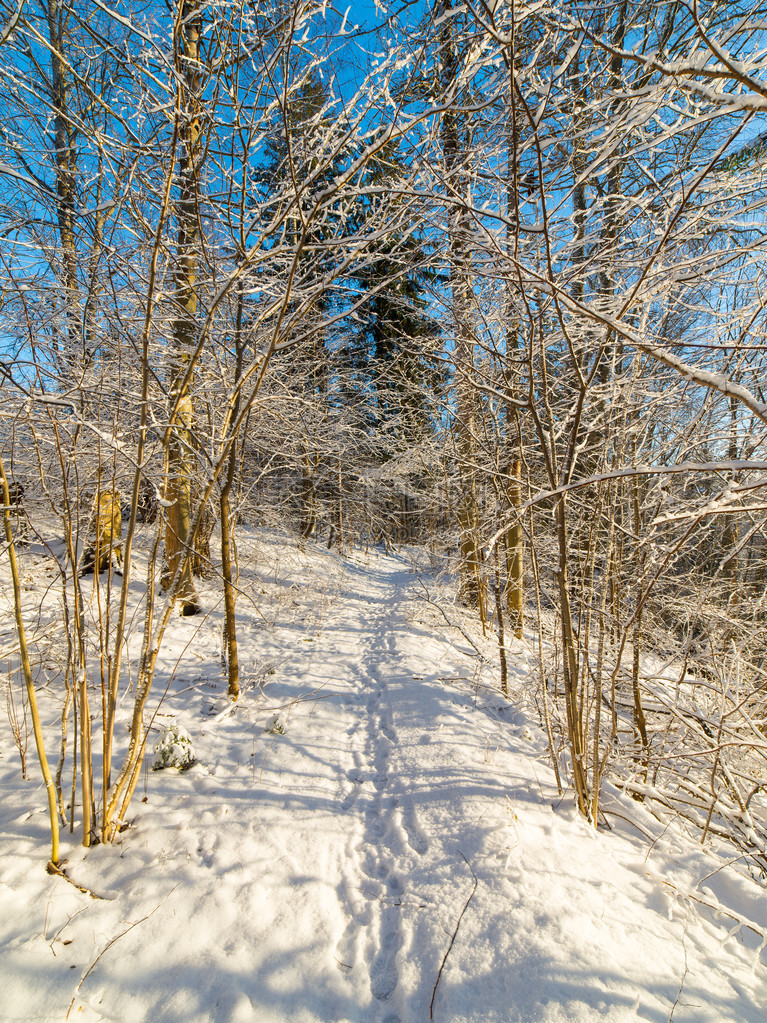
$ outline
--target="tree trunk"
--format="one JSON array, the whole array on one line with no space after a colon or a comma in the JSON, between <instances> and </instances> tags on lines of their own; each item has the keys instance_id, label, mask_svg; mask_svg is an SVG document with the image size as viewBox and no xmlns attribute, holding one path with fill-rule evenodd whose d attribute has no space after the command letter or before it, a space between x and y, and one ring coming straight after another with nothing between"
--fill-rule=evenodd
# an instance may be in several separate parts
<instances>
[{"instance_id":1,"label":"tree trunk","mask_svg":"<svg viewBox=\"0 0 767 1023\"><path fill-rule=\"evenodd\" d=\"M236 595L233 577L236 560L234 556L234 545L231 527L231 513L229 499L233 474L233 463L235 455L235 447L233 446L226 479L220 495L220 513L222 573L224 588L225 620L224 629L228 691L230 699L237 700L240 692L238 651L236 631L235 600Z\"/></svg>"},{"instance_id":2,"label":"tree trunk","mask_svg":"<svg viewBox=\"0 0 767 1023\"><path fill-rule=\"evenodd\" d=\"M236 623L236 588L234 580L237 564L231 517L230 496L236 472L238 448L238 439L236 431L232 438L224 480L220 493L221 553L225 616L224 629L224 645L229 697L236 702L240 693L239 665ZM242 375L244 348L242 335L244 295L241 285L238 290L235 332L235 380L238 385ZM239 418L240 404L239 389L233 401L231 422L236 424Z\"/></svg>"},{"instance_id":3,"label":"tree trunk","mask_svg":"<svg viewBox=\"0 0 767 1023\"><path fill-rule=\"evenodd\" d=\"M182 615L192 615L200 610L192 576L193 520L191 501L192 480L195 474L194 453L194 407L187 370L198 340L197 310L198 306L197 284L200 239L199 216L200 107L199 88L200 83L199 66L202 18L199 0L185 0L181 3L177 25L176 71L178 84L176 100L181 152L179 163L176 214L178 226L175 277L175 315L170 370L171 427L167 456L167 472L164 498L168 503L166 511L164 585L180 603Z\"/></svg>"},{"instance_id":4,"label":"tree trunk","mask_svg":"<svg viewBox=\"0 0 767 1023\"><path fill-rule=\"evenodd\" d=\"M735 515L728 513L725 517L723 540L723 547L725 558L723 565L723 580L727 591L726 595L728 605L736 603L739 597L738 588L739 565L738 548L738 524ZM730 397L730 423L728 449L728 459L732 462L736 461L738 454L738 404L736 398Z\"/></svg>"},{"instance_id":5,"label":"tree trunk","mask_svg":"<svg viewBox=\"0 0 767 1023\"><path fill-rule=\"evenodd\" d=\"M507 608L515 638L523 638L524 615L523 600L524 545L524 533L521 517L522 495L522 462L518 458L513 464L507 488L507 492L510 511L515 518L507 534L506 545L507 591Z\"/></svg>"},{"instance_id":6,"label":"tree trunk","mask_svg":"<svg viewBox=\"0 0 767 1023\"><path fill-rule=\"evenodd\" d=\"M461 146L462 119L449 104L442 117L441 132L448 206L449 277L456 334L454 355L455 369L457 446L459 482L460 574L459 592L462 602L479 609L482 620L486 620L486 590L483 572L483 559L479 537L479 511L476 486L475 459L475 394L473 386L474 354L474 339L472 325L472 292L470 246L471 228L468 210L466 161L468 157L467 146ZM439 10L443 19L440 29L443 101L447 100L455 86L459 69L453 36L452 21L447 17L452 8L452 0L442 0Z\"/></svg>"},{"instance_id":7,"label":"tree trunk","mask_svg":"<svg viewBox=\"0 0 767 1023\"><path fill-rule=\"evenodd\" d=\"M77 334L78 283L75 244L75 226L77 159L75 144L75 131L69 109L69 71L64 57L66 26L69 10L60 0L47 0L46 11L50 44L51 74L50 83L53 114L52 123L56 177L56 214L61 245L61 266L60 271L65 297L65 332L68 350L65 354L65 361L70 371L76 366L75 349Z\"/></svg>"},{"instance_id":8,"label":"tree trunk","mask_svg":"<svg viewBox=\"0 0 767 1023\"><path fill-rule=\"evenodd\" d=\"M515 26L512 26L512 46L508 57L509 87L507 130L506 233L507 265L506 300L506 353L505 382L509 398L506 404L506 465L505 469L508 509L513 518L505 538L507 579L506 590L507 608L515 638L522 638L524 625L523 602L524 540L521 517L522 495L522 439L518 408L514 402L519 388L520 327L517 296L518 286L514 281L513 271L519 236L519 201L518 128L515 95Z\"/></svg>"},{"instance_id":9,"label":"tree trunk","mask_svg":"<svg viewBox=\"0 0 767 1023\"><path fill-rule=\"evenodd\" d=\"M304 435L301 445L301 486L300 490L301 508L301 517L300 532L302 537L307 539L312 536L316 528L317 518L317 505L314 478L314 468L316 457L310 450L308 435Z\"/></svg>"},{"instance_id":10,"label":"tree trunk","mask_svg":"<svg viewBox=\"0 0 767 1023\"><path fill-rule=\"evenodd\" d=\"M45 752L42 728L38 709L31 664L22 614L21 589L20 575L16 558L10 511L10 498L7 479L3 462L0 456L0 496L3 506L3 523L13 591L15 621L19 646L19 653L24 675L28 703L32 719L36 748L47 795L51 838L51 851L50 866L57 871L59 860L59 829L56 802L56 790Z\"/></svg>"},{"instance_id":11,"label":"tree trunk","mask_svg":"<svg viewBox=\"0 0 767 1023\"><path fill-rule=\"evenodd\" d=\"M579 811L588 819L592 815L586 762L587 748L580 681L580 661L577 636L572 616L567 565L568 538L566 496L562 495L558 499L555 513L558 545L559 563L556 574L558 584L567 730L572 763L573 781Z\"/></svg>"}]
</instances>

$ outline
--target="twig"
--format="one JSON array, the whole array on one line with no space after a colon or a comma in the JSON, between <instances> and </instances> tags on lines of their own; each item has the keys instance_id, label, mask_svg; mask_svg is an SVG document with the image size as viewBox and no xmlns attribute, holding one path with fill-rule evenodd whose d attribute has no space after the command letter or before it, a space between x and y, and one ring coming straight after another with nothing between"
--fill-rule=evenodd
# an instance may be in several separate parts
<instances>
[{"instance_id":1,"label":"twig","mask_svg":"<svg viewBox=\"0 0 767 1023\"><path fill-rule=\"evenodd\" d=\"M699 888L701 884L720 871L740 861L748 858L748 853L743 853L738 856L731 859L721 864L698 881L695 887Z\"/></svg>"},{"instance_id":2,"label":"twig","mask_svg":"<svg viewBox=\"0 0 767 1023\"><path fill-rule=\"evenodd\" d=\"M671 1008L667 1023L673 1023L673 1017L675 1010L679 1003L688 973L688 960L685 940L687 932L688 922L686 918L684 932L682 938L682 943L684 959L684 968L676 998Z\"/></svg>"},{"instance_id":3,"label":"twig","mask_svg":"<svg viewBox=\"0 0 767 1023\"><path fill-rule=\"evenodd\" d=\"M475 651L481 662L486 663L487 659L461 626L450 620L443 608L429 597L428 590L423 582L420 578L418 581L424 592L422 599L428 604L438 610L444 619L448 626L459 631L463 637Z\"/></svg>"},{"instance_id":4,"label":"twig","mask_svg":"<svg viewBox=\"0 0 767 1023\"><path fill-rule=\"evenodd\" d=\"M52 937L50 942L48 943L54 957L56 957L56 953L53 947L54 942L58 939L59 934L71 923L74 918L78 916L86 910L88 906L84 906L74 914L68 915L68 919L62 924ZM71 944L71 939L69 939L61 943L67 945Z\"/></svg>"},{"instance_id":5,"label":"twig","mask_svg":"<svg viewBox=\"0 0 767 1023\"><path fill-rule=\"evenodd\" d=\"M460 853L468 867L472 875L474 883L472 890L465 903L459 916L449 944L441 963L433 990L432 997L430 1003L430 1011L429 1018L433 1020L433 1009L437 990L445 964L455 941L463 917L477 889L478 884L478 880L474 872L463 853Z\"/></svg>"},{"instance_id":6,"label":"twig","mask_svg":"<svg viewBox=\"0 0 767 1023\"><path fill-rule=\"evenodd\" d=\"M58 876L64 879L82 893L87 895L93 899L103 901L104 897L99 895L90 889L78 883L68 876L63 868L63 864L55 864L50 860L46 868L48 873L54 876Z\"/></svg>"},{"instance_id":7,"label":"twig","mask_svg":"<svg viewBox=\"0 0 767 1023\"><path fill-rule=\"evenodd\" d=\"M600 812L605 816L610 815L622 820L631 825L646 839L654 843L655 839L653 835L642 827L638 822L630 817L616 811L608 807L600 806Z\"/></svg>"},{"instance_id":8,"label":"twig","mask_svg":"<svg viewBox=\"0 0 767 1023\"><path fill-rule=\"evenodd\" d=\"M387 899L365 888L358 887L357 890L364 894L376 899L384 905L389 906L412 908L426 908L428 903L407 902L403 902L401 898L396 900Z\"/></svg>"},{"instance_id":9,"label":"twig","mask_svg":"<svg viewBox=\"0 0 767 1023\"><path fill-rule=\"evenodd\" d=\"M272 740L264 754L262 765L259 776L259 785L261 784L263 773L265 768L265 764L267 756L275 742L276 742L277 736Z\"/></svg>"},{"instance_id":10,"label":"twig","mask_svg":"<svg viewBox=\"0 0 767 1023\"><path fill-rule=\"evenodd\" d=\"M79 992L84 982L106 952L118 941L126 934L140 924L144 922L152 916L175 890L179 886L176 884L166 895L150 912L140 919L132 923L123 931L110 940L104 947L83 975L76 988L65 1018L65 1023L69 1018Z\"/></svg>"},{"instance_id":11,"label":"twig","mask_svg":"<svg viewBox=\"0 0 767 1023\"><path fill-rule=\"evenodd\" d=\"M767 930L762 929L758 924L748 918L727 909L719 903L713 903L699 896L693 895L691 891L684 892L665 879L652 878L655 880L659 880L675 894L679 899L687 899L708 909L717 916L723 916L735 922L738 926L749 930L763 940L760 949L767 944ZM653 876L647 873L648 878Z\"/></svg>"}]
</instances>

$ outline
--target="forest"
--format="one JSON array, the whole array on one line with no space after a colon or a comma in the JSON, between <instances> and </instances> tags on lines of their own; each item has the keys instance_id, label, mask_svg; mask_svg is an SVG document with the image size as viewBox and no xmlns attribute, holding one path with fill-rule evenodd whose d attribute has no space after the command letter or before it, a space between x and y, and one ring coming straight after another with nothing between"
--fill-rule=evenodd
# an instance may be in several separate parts
<instances>
[{"instance_id":1,"label":"forest","mask_svg":"<svg viewBox=\"0 0 767 1023\"><path fill-rule=\"evenodd\" d=\"M4 534L0 571L10 594L1 623L10 719L34 736L51 816L49 871L60 872L59 831L76 821L82 845L113 842L125 826L142 771L163 643L177 620L204 615L211 590L222 606L221 675L230 702L252 681L252 668L237 655L243 529L280 529L330 550L419 548L451 578L453 599L497 646L499 692L507 694L516 644L536 636L536 700L558 786L572 791L581 817L597 827L607 780L649 808L681 817L700 839L721 836L760 871L767 870L765 673L767 648L767 443L765 261L767 186L767 38L764 6L754 0L568 0L382 0L336 7L322 0L0 0L0 444ZM60 616L55 650L24 598L23 559L34 545L45 555ZM57 729L42 729L36 693L53 683L65 696ZM130 729L115 728L127 700Z\"/></svg>"}]
</instances>

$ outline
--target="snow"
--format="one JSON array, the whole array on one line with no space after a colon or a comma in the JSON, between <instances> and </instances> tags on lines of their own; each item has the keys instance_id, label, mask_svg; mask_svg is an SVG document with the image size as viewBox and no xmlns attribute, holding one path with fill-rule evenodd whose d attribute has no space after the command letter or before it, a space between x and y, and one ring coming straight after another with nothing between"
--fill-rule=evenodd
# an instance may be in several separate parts
<instances>
[{"instance_id":1,"label":"snow","mask_svg":"<svg viewBox=\"0 0 767 1023\"><path fill-rule=\"evenodd\" d=\"M666 1022L755 1023L765 1018L767 893L731 849L700 845L671 819L664 825L607 783L604 796L608 827L596 831L577 815L570 792L559 796L532 698L534 651L518 643L510 655L511 699L498 693L492 637L484 638L469 614L449 603L449 591L410 555L357 550L344 556L279 534L242 531L239 636L244 689L238 706L227 705L219 661L221 614L213 580L202 593L208 616L176 619L161 652L157 691L169 688L155 718L150 749L171 726L189 732L197 761L185 771L145 769L129 815L132 823L113 846L81 847L64 834L67 876L98 898L47 872L46 796L30 759L31 781L22 781L6 715L0 725L0 1020L60 1023L65 1020L170 1023L412 1023L431 1019L454 1023ZM38 690L52 749L60 695L51 682ZM25 595L47 599L43 578L26 583ZM43 548L20 555L30 573ZM11 640L8 616L2 619L3 647ZM1 564L0 580L7 609L7 570Z\"/></svg>"}]
</instances>

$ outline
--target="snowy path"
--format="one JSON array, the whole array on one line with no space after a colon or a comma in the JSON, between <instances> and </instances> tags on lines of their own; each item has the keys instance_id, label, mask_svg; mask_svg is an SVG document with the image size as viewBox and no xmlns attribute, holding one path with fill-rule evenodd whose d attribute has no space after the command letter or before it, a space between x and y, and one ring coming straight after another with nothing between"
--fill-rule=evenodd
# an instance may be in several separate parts
<instances>
[{"instance_id":1,"label":"snowy path","mask_svg":"<svg viewBox=\"0 0 767 1023\"><path fill-rule=\"evenodd\" d=\"M364 608L370 615L363 640L364 652L359 665L359 689L346 703L355 718L347 730L350 738L347 760L351 760L340 805L343 811L356 811L362 824L347 848L347 864L341 895L348 902L349 922L336 952L342 969L353 970L360 960L369 970L371 992L376 999L384 1001L395 995L398 979L396 957L403 943L400 921L403 887L400 874L409 868L404 859L400 832L402 828L401 799L394 781L392 755L397 743L393 722L391 691L399 665L395 661L395 632L398 622L396 601L398 596L395 579L392 586L393 594L384 593L379 606L369 600ZM398 1023L398 1017L391 1013L385 1018L390 1023Z\"/></svg>"},{"instance_id":2,"label":"snowy path","mask_svg":"<svg viewBox=\"0 0 767 1023\"><path fill-rule=\"evenodd\" d=\"M20 782L12 755L0 756L0 1022L62 1023L66 1018L97 1023L418 1023L446 1023L630 1023L763 1023L767 992L761 938L737 919L767 931L767 893L736 864L728 867L671 827L666 832L634 803L615 804L655 837L652 843L617 818L612 833L594 833L556 793L542 735L523 709L471 680L493 682L493 665L482 668L462 635L411 597L417 581L405 561L376 554L341 559L309 544L304 554L275 546L259 548L261 611L250 614L242 602L241 663L267 685L247 691L235 713L219 714L221 685L216 664L220 619L179 619L163 665L169 673L192 654L201 667L196 675L177 670L162 714L179 719L193 735L200 763L186 773L148 773L120 847L66 848L71 875L104 897L96 902L42 870L46 804L40 788ZM264 730L277 716L285 734Z\"/></svg>"},{"instance_id":3,"label":"snowy path","mask_svg":"<svg viewBox=\"0 0 767 1023\"><path fill-rule=\"evenodd\" d=\"M367 969L372 997L388 1005L378 1014L383 1023L403 1023L408 1013L406 997L397 987L403 959L416 951L407 947L413 932L412 917L426 907L412 885L430 845L419 823L399 729L406 735L414 723L405 713L407 694L422 681L400 650L411 629L402 606L413 581L411 576L400 568L379 574L380 596L367 598L363 607L364 629L360 649L358 688L345 703L354 720L349 727L348 768L340 808L358 815L360 826L348 844L342 896L348 904L349 921L336 953L342 968L355 974ZM424 733L416 741L427 741L431 736Z\"/></svg>"}]
</instances>

